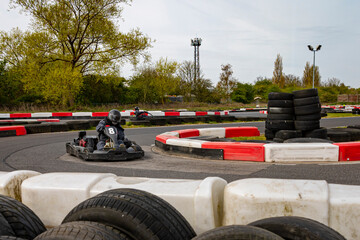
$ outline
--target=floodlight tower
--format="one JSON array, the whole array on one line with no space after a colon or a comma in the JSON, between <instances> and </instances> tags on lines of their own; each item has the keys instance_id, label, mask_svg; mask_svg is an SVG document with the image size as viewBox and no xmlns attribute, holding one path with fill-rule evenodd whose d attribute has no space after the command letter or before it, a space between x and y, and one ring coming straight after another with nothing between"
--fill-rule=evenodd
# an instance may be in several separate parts
<instances>
[{"instance_id":1,"label":"floodlight tower","mask_svg":"<svg viewBox=\"0 0 360 240\"><path fill-rule=\"evenodd\" d=\"M323 45L318 45L316 49L315 49L310 45L308 45L308 49L314 53L313 58L313 82L312 86L314 89L315 74L315 52L320 50L322 46Z\"/></svg>"},{"instance_id":2,"label":"floodlight tower","mask_svg":"<svg viewBox=\"0 0 360 240\"><path fill-rule=\"evenodd\" d=\"M195 39L191 39L191 46L194 46L194 80L196 83L196 80L200 78L200 69L199 52L199 48L201 45L202 39L200 38L193 38Z\"/></svg>"}]
</instances>

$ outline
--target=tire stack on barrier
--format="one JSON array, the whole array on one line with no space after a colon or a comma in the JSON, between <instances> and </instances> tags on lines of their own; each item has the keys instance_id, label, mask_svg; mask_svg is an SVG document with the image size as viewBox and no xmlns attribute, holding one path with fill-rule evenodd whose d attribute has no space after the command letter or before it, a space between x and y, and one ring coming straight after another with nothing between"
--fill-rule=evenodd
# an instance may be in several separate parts
<instances>
[{"instance_id":1,"label":"tire stack on barrier","mask_svg":"<svg viewBox=\"0 0 360 240\"><path fill-rule=\"evenodd\" d=\"M320 128L321 110L321 106L320 101L318 95L318 91L315 87L310 89L301 90L297 91L293 91L294 98L293 103L294 103L295 123L295 129L301 131L303 137L308 138L314 138L327 139L327 128Z\"/></svg>"},{"instance_id":2,"label":"tire stack on barrier","mask_svg":"<svg viewBox=\"0 0 360 240\"><path fill-rule=\"evenodd\" d=\"M267 140L273 140L276 142L283 142L284 139L280 137L277 133L282 130L287 130L294 131L295 127L294 126L294 119L293 98L293 94L289 93L273 92L268 95L269 102L268 100L268 110L267 108L268 113L266 122L265 127L265 136Z\"/></svg>"}]
</instances>

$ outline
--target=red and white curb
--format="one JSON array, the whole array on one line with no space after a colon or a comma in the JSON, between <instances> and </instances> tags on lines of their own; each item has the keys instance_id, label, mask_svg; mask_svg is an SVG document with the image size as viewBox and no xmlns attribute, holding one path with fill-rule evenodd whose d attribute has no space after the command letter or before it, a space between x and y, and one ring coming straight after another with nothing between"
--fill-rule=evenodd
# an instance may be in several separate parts
<instances>
[{"instance_id":1,"label":"red and white curb","mask_svg":"<svg viewBox=\"0 0 360 240\"><path fill-rule=\"evenodd\" d=\"M221 138L225 138L249 136L259 136L260 133L256 127L228 127L223 128L213 128L191 129L179 130L170 132L166 132L156 136L155 143L159 142L166 145L173 146L197 149L223 149L223 160L255 161L260 162L268 162L272 163L279 162L328 162L351 161L360 161L360 142L322 143L271 143L231 142L213 142L204 140L190 139L188 137L205 136L212 136Z\"/></svg>"},{"instance_id":2,"label":"red and white curb","mask_svg":"<svg viewBox=\"0 0 360 240\"><path fill-rule=\"evenodd\" d=\"M118 176L108 173L49 173L43 174L32 171L0 172L0 194L15 198L33 210L46 226L50 228L60 225L62 221L69 211L81 202L100 193L111 189L128 188L143 190L161 197L174 207L183 215L198 234L221 226L238 224L245 225L251 222L269 217L282 216L297 216L309 218L320 222L334 229L340 233L347 239L357 239L360 234L360 186L349 185L329 184L325 181L319 180L304 180L253 178L239 180L228 183L223 179L218 177L208 177L202 180L168 179L129 177Z\"/></svg>"}]
</instances>

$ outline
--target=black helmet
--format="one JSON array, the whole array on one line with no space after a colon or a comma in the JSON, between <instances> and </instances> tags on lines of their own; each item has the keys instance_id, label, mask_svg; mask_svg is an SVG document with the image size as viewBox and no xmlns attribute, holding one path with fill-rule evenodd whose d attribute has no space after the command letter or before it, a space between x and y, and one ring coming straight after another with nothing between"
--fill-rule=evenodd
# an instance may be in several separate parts
<instances>
[{"instance_id":1,"label":"black helmet","mask_svg":"<svg viewBox=\"0 0 360 240\"><path fill-rule=\"evenodd\" d=\"M138 111L139 109L140 108L136 106L135 109L136 110Z\"/></svg>"},{"instance_id":2,"label":"black helmet","mask_svg":"<svg viewBox=\"0 0 360 240\"><path fill-rule=\"evenodd\" d=\"M108 119L115 125L119 124L121 119L121 115L120 111L116 110L117 109L113 109L109 111L108 115Z\"/></svg>"}]
</instances>

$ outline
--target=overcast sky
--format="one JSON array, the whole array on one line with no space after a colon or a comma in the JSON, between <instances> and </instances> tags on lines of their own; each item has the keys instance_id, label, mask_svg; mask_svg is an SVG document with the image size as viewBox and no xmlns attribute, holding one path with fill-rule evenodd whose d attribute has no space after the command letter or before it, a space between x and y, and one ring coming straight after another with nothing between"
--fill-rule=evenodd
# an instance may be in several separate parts
<instances>
[{"instance_id":1,"label":"overcast sky","mask_svg":"<svg viewBox=\"0 0 360 240\"><path fill-rule=\"evenodd\" d=\"M194 51L190 44L191 39L197 37L202 38L202 44L200 48L200 64L206 78L211 79L214 84L218 82L222 64L229 64L233 66L234 77L241 82L253 83L256 78L260 76L271 78L277 53L283 57L283 72L301 77L307 61L313 63L313 53L308 50L307 45L322 45L322 49L316 53L316 64L319 68L322 82L334 76L351 87L360 88L360 13L360 1L354 0L134 0L131 6L124 6L124 22L120 22L120 29L126 31L132 28L139 27L141 31L156 41L150 51L154 62L162 57L181 62L188 60L193 61ZM8 0L1 0L0 7L0 30L8 31L15 26L26 30L29 21L27 17L19 14L17 9L8 11ZM128 76L132 74L130 66L126 66L123 70L123 75Z\"/></svg>"}]
</instances>

